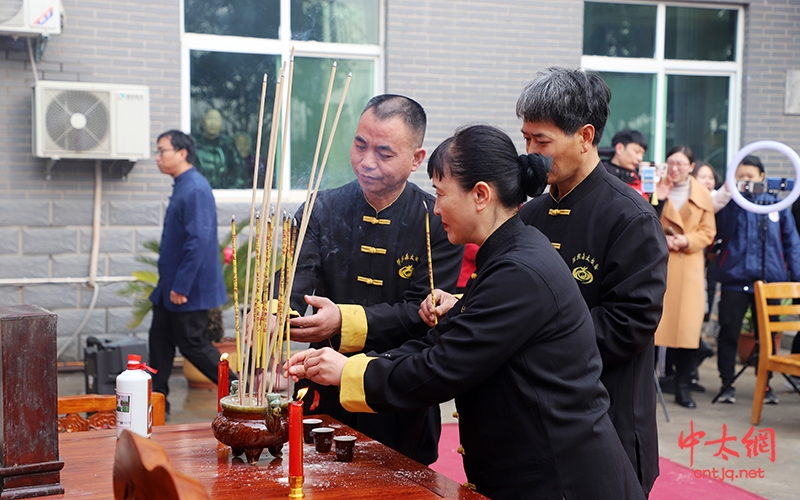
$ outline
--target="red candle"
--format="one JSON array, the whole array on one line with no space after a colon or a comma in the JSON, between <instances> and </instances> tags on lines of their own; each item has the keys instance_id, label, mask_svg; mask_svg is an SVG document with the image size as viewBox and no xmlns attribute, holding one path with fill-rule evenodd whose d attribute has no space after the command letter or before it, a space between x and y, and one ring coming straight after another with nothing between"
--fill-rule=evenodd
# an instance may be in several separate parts
<instances>
[{"instance_id":1,"label":"red candle","mask_svg":"<svg viewBox=\"0 0 800 500\"><path fill-rule=\"evenodd\" d=\"M303 405L302 401L292 401L289 405L289 466L289 476L303 476Z\"/></svg>"},{"instance_id":2,"label":"red candle","mask_svg":"<svg viewBox=\"0 0 800 500\"><path fill-rule=\"evenodd\" d=\"M222 408L220 402L221 399L229 394L229 363L227 359L229 353L223 353L218 364L218 412L221 412Z\"/></svg>"}]
</instances>

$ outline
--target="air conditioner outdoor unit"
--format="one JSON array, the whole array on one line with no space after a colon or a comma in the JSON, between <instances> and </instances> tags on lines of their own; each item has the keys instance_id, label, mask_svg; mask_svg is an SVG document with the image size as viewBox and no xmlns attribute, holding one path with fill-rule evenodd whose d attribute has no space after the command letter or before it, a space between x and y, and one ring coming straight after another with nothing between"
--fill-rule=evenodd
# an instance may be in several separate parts
<instances>
[{"instance_id":1,"label":"air conditioner outdoor unit","mask_svg":"<svg viewBox=\"0 0 800 500\"><path fill-rule=\"evenodd\" d=\"M33 152L35 156L55 160L68 159L121 160L133 162L150 157L149 88L145 86L116 84L104 84L46 81L38 81L34 87L33 110Z\"/></svg>"},{"instance_id":2,"label":"air conditioner outdoor unit","mask_svg":"<svg viewBox=\"0 0 800 500\"><path fill-rule=\"evenodd\" d=\"M1 0L0 5L0 34L7 35L18 35L29 36L59 34L61 30L61 24L59 4L59 0Z\"/></svg>"}]
</instances>

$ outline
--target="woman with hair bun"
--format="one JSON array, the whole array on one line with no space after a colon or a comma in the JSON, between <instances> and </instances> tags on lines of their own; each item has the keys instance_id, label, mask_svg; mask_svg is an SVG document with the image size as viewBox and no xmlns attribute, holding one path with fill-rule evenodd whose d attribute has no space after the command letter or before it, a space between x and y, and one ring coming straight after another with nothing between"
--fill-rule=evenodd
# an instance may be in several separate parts
<instances>
[{"instance_id":1,"label":"woman with hair bun","mask_svg":"<svg viewBox=\"0 0 800 500\"><path fill-rule=\"evenodd\" d=\"M405 411L456 399L465 473L477 491L494 499L540 498L641 499L645 497L608 416L609 398L600 380L601 362L590 314L568 269L547 238L535 228L523 224L516 212L526 197L542 193L551 161L541 155L518 155L511 139L496 127L477 125L463 128L436 148L427 167L438 196L435 207L452 244L474 243L480 246L476 258L477 270L460 301L447 300L437 311L439 320L426 336L386 352L346 357L329 348L299 352L285 364L286 376L309 379L322 384L341 386L340 401L347 410L357 412ZM430 307L421 310L423 318L432 323ZM443 291L435 290L438 299L449 298Z\"/></svg>"}]
</instances>

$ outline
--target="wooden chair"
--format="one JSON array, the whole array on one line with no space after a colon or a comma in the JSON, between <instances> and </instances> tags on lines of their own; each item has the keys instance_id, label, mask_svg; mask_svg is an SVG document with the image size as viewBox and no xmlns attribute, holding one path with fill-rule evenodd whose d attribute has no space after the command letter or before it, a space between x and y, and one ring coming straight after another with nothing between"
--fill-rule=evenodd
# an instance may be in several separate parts
<instances>
[{"instance_id":1,"label":"wooden chair","mask_svg":"<svg viewBox=\"0 0 800 500\"><path fill-rule=\"evenodd\" d=\"M194 479L174 470L163 447L154 441L126 430L121 434L116 447L113 471L114 500L211 500L201 484Z\"/></svg>"},{"instance_id":2,"label":"wooden chair","mask_svg":"<svg viewBox=\"0 0 800 500\"><path fill-rule=\"evenodd\" d=\"M103 429L116 428L116 395L109 395L87 394L88 395L64 396L58 397L58 415L65 415L58 418L58 432L74 432ZM153 426L165 426L165 397L163 393L152 392L153 414ZM94 413L87 418L81 417L82 413Z\"/></svg>"},{"instance_id":3,"label":"wooden chair","mask_svg":"<svg viewBox=\"0 0 800 500\"><path fill-rule=\"evenodd\" d=\"M758 425L760 421L767 384L768 371L778 372L795 376L800 376L800 354L777 355L773 354L773 333L785 331L800 331L800 304L782 305L768 304L768 300L775 303L779 299L800 299L800 283L781 282L777 283L764 283L758 280L755 284L755 297L760 347L757 371L757 379L753 401L751 420L752 425ZM777 318L774 322L770 317Z\"/></svg>"}]
</instances>

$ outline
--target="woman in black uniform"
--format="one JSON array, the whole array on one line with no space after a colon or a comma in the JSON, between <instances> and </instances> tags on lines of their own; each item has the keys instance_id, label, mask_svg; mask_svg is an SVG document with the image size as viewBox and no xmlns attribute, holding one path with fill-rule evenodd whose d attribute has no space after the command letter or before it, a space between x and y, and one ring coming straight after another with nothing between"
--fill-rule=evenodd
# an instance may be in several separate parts
<instances>
[{"instance_id":1,"label":"woman in black uniform","mask_svg":"<svg viewBox=\"0 0 800 500\"><path fill-rule=\"evenodd\" d=\"M496 499L642 499L644 494L608 416L609 398L599 379L601 362L589 312L565 263L538 229L523 224L516 213L527 195L539 195L545 186L549 160L539 155L517 155L515 145L505 133L491 126L478 125L464 128L438 146L427 165L437 193L435 213L440 215L449 239L454 244L474 243L480 246L476 259L477 270L463 297L423 339L410 341L391 351L347 358L329 348L296 353L284 367L294 379L307 378L322 384L341 386L340 401L347 410L363 412L403 411L455 399L466 475L480 493Z\"/></svg>"}]
</instances>

